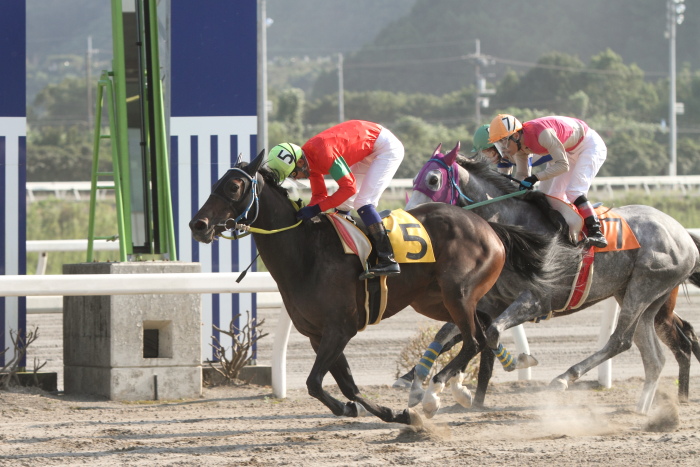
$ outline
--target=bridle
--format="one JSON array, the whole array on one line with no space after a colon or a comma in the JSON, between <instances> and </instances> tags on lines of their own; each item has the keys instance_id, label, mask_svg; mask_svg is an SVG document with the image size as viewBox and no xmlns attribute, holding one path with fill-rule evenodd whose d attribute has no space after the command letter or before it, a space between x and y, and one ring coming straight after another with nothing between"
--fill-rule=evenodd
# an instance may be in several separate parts
<instances>
[{"instance_id":1,"label":"bridle","mask_svg":"<svg viewBox=\"0 0 700 467\"><path fill-rule=\"evenodd\" d=\"M223 238L230 240L236 240L252 233L267 234L272 234L284 231L296 227L302 223L301 220L294 224L279 229L269 230L252 227L251 225L257 219L259 212L259 192L262 188L257 179L256 176L252 176L242 169L236 167L228 170L220 180L213 186L211 195L217 197L226 203L234 214L239 211L233 203L240 204L239 202L235 202L225 191L226 183L233 178L235 174L242 174L245 181L249 184L250 188L248 193L242 203L246 207L234 218L229 218L222 224L216 224L215 227L222 227L224 230L218 235ZM300 209L300 204L290 200L296 211ZM231 236L224 235L223 232L231 232Z\"/></svg>"},{"instance_id":2,"label":"bridle","mask_svg":"<svg viewBox=\"0 0 700 467\"><path fill-rule=\"evenodd\" d=\"M447 183L449 184L449 195L448 201L443 201L448 204L457 205L459 200L463 199L470 203L474 202L460 190L458 180L458 175L454 167L455 164L451 165L446 164L442 159L433 156L426 164L424 169L419 173L418 177L421 177L427 170L428 165L432 162L438 164L441 168L441 170L446 172ZM435 193L423 187L423 183L418 187L414 187L414 190L418 191L424 194L434 201L441 201L433 198L433 194Z\"/></svg>"},{"instance_id":3,"label":"bridle","mask_svg":"<svg viewBox=\"0 0 700 467\"><path fill-rule=\"evenodd\" d=\"M242 175L242 179L247 182L250 187L246 196L242 203L245 206L241 213L234 218L229 218L222 224L215 225L218 227L222 227L227 231L232 231L235 238L239 238L257 218L259 211L258 184L257 178L250 175L242 169L236 167L228 170L224 176L213 186L211 195L216 197L227 203L234 215L238 210L234 204L234 200L227 194L225 190L227 182L235 177L233 175Z\"/></svg>"},{"instance_id":4,"label":"bridle","mask_svg":"<svg viewBox=\"0 0 700 467\"><path fill-rule=\"evenodd\" d=\"M430 162L434 162L441 166L446 173L447 179L450 186L450 199L449 204L459 206L458 202L462 199L465 200L466 206L460 206L464 209L469 210L509 198L525 194L528 190L524 189L494 198L479 202L475 202L465 195L459 187L458 178L458 171L454 169L455 163L450 167L441 159L433 157L427 162L425 168ZM434 201L436 201L426 189L421 186L413 189L424 194ZM426 171L422 170L419 177Z\"/></svg>"}]
</instances>

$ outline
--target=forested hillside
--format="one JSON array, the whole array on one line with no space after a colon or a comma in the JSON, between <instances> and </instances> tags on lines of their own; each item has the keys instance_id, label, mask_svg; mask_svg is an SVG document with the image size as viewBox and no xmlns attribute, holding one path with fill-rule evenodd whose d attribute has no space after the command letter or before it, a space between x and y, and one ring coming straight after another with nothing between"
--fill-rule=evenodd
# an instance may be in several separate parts
<instances>
[{"instance_id":1,"label":"forested hillside","mask_svg":"<svg viewBox=\"0 0 700 467\"><path fill-rule=\"evenodd\" d=\"M521 72L526 70L544 54L556 51L577 57L585 63L593 56L609 48L622 57L625 63L635 63L649 77L658 78L668 74L668 41L664 36L666 25L666 2L662 0L539 0L535 2L478 0L418 0L409 14L388 25L373 42L345 59L345 87L349 90L381 89L390 91L443 93L456 90L475 81L475 60L468 56L475 53L475 40L480 39L481 53L490 57L482 63L481 73L496 80L509 69ZM679 65L687 62L693 70L700 67L700 0L685 0L686 7L685 22L677 29L677 58ZM337 84L330 73L320 80L314 92L316 96L328 93Z\"/></svg>"}]
</instances>

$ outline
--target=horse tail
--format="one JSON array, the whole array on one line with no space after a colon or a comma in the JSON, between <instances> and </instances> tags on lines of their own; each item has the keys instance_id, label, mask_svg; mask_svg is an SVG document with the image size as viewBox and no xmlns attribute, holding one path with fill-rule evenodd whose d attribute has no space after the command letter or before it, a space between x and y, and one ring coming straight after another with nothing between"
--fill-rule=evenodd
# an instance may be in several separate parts
<instances>
[{"instance_id":1,"label":"horse tail","mask_svg":"<svg viewBox=\"0 0 700 467\"><path fill-rule=\"evenodd\" d=\"M497 293L503 298L515 299L526 286L536 294L551 294L556 287L563 287L567 281L562 281L562 277L568 277L572 280L578 268L581 255L581 248L573 246L561 240L559 235L554 235L548 238L540 234L531 232L520 226L507 225L488 222L503 243L506 250L506 263L503 271L516 275L526 284L518 283L511 278L504 280L499 280L496 285Z\"/></svg>"},{"instance_id":2,"label":"horse tail","mask_svg":"<svg viewBox=\"0 0 700 467\"><path fill-rule=\"evenodd\" d=\"M696 270L688 279L692 284L698 287L700 287L700 270ZM689 232L689 233L695 244L699 252L700 252L700 237L697 236Z\"/></svg>"}]
</instances>

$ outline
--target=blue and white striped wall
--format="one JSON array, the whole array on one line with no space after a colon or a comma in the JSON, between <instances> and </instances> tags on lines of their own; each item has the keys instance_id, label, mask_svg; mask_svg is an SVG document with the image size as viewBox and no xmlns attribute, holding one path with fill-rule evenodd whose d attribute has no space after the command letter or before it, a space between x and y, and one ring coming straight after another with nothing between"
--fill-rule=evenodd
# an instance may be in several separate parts
<instances>
[{"instance_id":1,"label":"blue and white striped wall","mask_svg":"<svg viewBox=\"0 0 700 467\"><path fill-rule=\"evenodd\" d=\"M213 0L180 0L171 3L170 60L170 106L170 146L171 180L178 260L201 262L203 272L220 272L243 271L257 255L250 236L237 241L220 240L209 245L200 244L192 240L188 223L208 197L213 183L235 164L240 153L242 161L250 161L256 154L257 114L257 0L238 0L232 3ZM240 313L239 326L256 316L254 294L216 294L203 296L202 336L204 360L213 358L212 340L213 324L227 330L234 316ZM230 338L217 336L225 347L231 346Z\"/></svg>"},{"instance_id":2,"label":"blue and white striped wall","mask_svg":"<svg viewBox=\"0 0 700 467\"><path fill-rule=\"evenodd\" d=\"M26 53L26 9L24 0L0 2L0 77L0 217L2 221L0 228L0 275L17 275L26 274L26 107L25 101L26 87L25 81L26 77L25 59ZM26 297L0 297L0 352L9 349L4 355L0 355L0 368L14 358L14 348L12 344L11 333L16 336L20 329L23 335L26 330ZM25 366L25 358L21 359L20 366Z\"/></svg>"}]
</instances>

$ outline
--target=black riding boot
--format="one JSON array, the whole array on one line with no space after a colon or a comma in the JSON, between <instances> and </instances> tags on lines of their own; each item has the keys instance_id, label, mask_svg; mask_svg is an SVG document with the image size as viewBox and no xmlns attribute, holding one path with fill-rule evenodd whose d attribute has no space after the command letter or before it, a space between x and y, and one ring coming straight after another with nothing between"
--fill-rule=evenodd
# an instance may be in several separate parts
<instances>
[{"instance_id":1,"label":"black riding boot","mask_svg":"<svg viewBox=\"0 0 700 467\"><path fill-rule=\"evenodd\" d=\"M604 248L608 246L607 240L605 238L600 229L601 226L597 215L593 214L593 215L585 218L584 222L587 228L588 234L587 233L586 243L593 246L600 248Z\"/></svg>"},{"instance_id":2,"label":"black riding boot","mask_svg":"<svg viewBox=\"0 0 700 467\"><path fill-rule=\"evenodd\" d=\"M369 271L361 274L359 278L363 280L378 276L389 276L398 275L400 272L399 264L394 259L393 249L382 221L368 226L368 236L373 248L377 252L378 260L376 265L369 268Z\"/></svg>"}]
</instances>

